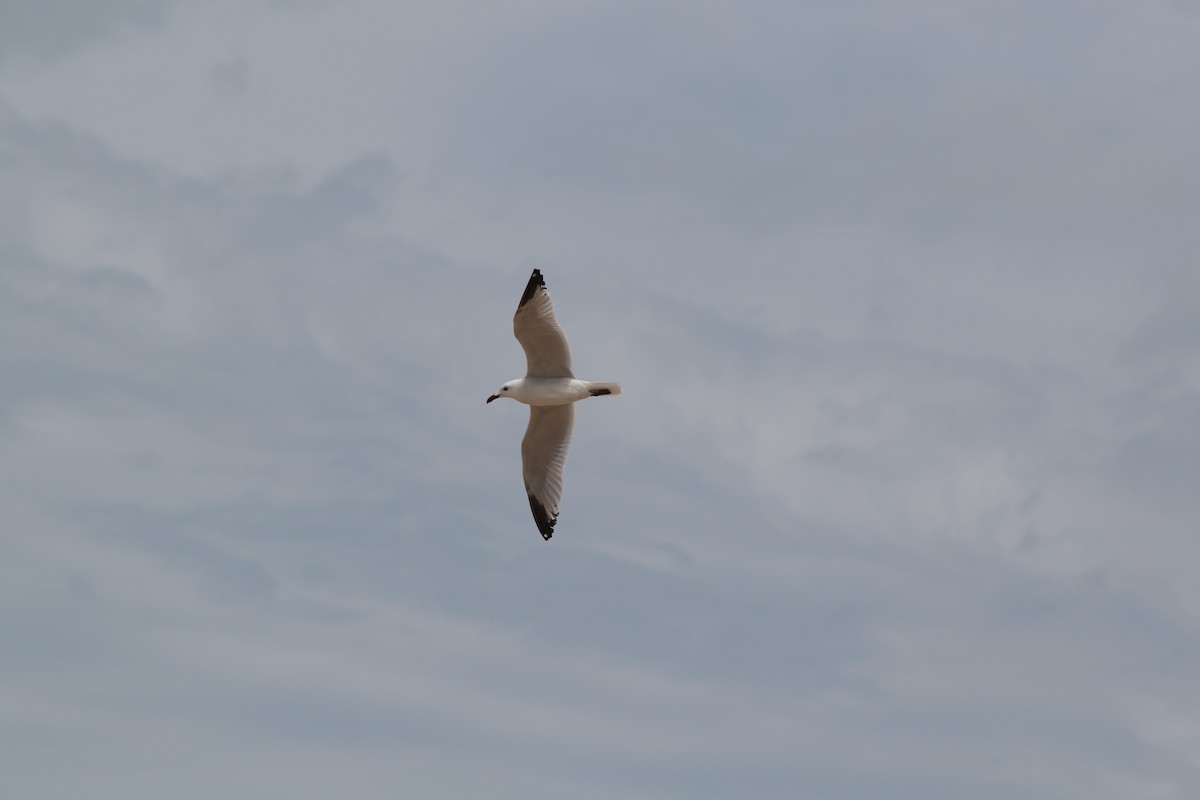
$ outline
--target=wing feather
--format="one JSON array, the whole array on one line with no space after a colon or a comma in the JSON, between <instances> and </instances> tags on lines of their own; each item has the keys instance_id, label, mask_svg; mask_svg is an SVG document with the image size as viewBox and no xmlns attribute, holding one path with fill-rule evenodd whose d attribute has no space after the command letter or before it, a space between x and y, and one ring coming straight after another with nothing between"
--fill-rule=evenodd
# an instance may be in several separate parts
<instances>
[{"instance_id":1,"label":"wing feather","mask_svg":"<svg viewBox=\"0 0 1200 800\"><path fill-rule=\"evenodd\" d=\"M548 291L539 269L534 269L514 317L514 334L524 350L527 358L527 377L573 377L569 347L565 334L556 319Z\"/></svg>"},{"instance_id":2,"label":"wing feather","mask_svg":"<svg viewBox=\"0 0 1200 800\"><path fill-rule=\"evenodd\" d=\"M563 471L573 429L574 411L573 404L556 406L531 406L529 423L522 444L523 477L532 512L538 528L546 541L550 539L558 516L563 488Z\"/></svg>"}]
</instances>

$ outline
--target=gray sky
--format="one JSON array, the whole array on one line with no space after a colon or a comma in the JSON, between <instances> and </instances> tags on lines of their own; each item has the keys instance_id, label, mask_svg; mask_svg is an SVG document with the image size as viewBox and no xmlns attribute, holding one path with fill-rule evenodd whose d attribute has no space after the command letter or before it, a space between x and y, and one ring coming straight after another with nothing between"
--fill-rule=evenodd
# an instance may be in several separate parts
<instances>
[{"instance_id":1,"label":"gray sky","mask_svg":"<svg viewBox=\"0 0 1200 800\"><path fill-rule=\"evenodd\" d=\"M1200 793L1200 274L1200 5L1177 2L550 2L0 0L0 795L24 798L846 798L1195 798ZM621 380L625 394L580 407L558 536L546 546L530 520L517 466L525 409L482 400L525 367L510 318L532 266L543 268L583 377Z\"/></svg>"}]
</instances>

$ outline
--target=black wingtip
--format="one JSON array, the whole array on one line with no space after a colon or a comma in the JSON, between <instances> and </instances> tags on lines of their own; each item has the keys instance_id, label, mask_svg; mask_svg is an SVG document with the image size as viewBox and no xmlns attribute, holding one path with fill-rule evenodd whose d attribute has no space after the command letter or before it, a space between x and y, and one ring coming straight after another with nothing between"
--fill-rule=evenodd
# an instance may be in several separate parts
<instances>
[{"instance_id":1,"label":"black wingtip","mask_svg":"<svg viewBox=\"0 0 1200 800\"><path fill-rule=\"evenodd\" d=\"M557 520L557 515L550 517L543 504L536 499L533 495L527 495L533 515L539 531L543 537L545 541L549 541L553 534L553 529Z\"/></svg>"},{"instance_id":2,"label":"black wingtip","mask_svg":"<svg viewBox=\"0 0 1200 800\"><path fill-rule=\"evenodd\" d=\"M537 289L546 286L540 270L535 268L533 271L522 296L518 308L523 307L533 296Z\"/></svg>"}]
</instances>

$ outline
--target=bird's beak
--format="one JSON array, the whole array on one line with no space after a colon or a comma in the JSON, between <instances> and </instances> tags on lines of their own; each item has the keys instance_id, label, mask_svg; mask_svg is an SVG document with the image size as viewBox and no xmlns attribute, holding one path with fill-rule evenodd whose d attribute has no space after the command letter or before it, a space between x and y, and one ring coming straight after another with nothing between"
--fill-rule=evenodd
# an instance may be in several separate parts
<instances>
[{"instance_id":1,"label":"bird's beak","mask_svg":"<svg viewBox=\"0 0 1200 800\"><path fill-rule=\"evenodd\" d=\"M487 398L486 403L489 403L496 399L498 399L499 395L492 395Z\"/></svg>"}]
</instances>

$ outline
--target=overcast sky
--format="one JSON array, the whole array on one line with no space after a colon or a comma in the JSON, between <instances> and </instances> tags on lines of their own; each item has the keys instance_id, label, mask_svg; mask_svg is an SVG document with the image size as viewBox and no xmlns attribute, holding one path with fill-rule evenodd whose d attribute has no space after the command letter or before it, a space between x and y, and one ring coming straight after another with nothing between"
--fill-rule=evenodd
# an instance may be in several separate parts
<instances>
[{"instance_id":1,"label":"overcast sky","mask_svg":"<svg viewBox=\"0 0 1200 800\"><path fill-rule=\"evenodd\" d=\"M0 794L7 798L136 800L234 798L690 798L1186 800L1200 796L1200 159L1200 5L1189 0L1011 0L1007 2L616 2L0 0ZM483 399L525 367L510 319L532 267L543 269L582 378L622 381L624 394L580 406L556 537L544 544L530 517L518 466L526 409Z\"/></svg>"}]
</instances>

